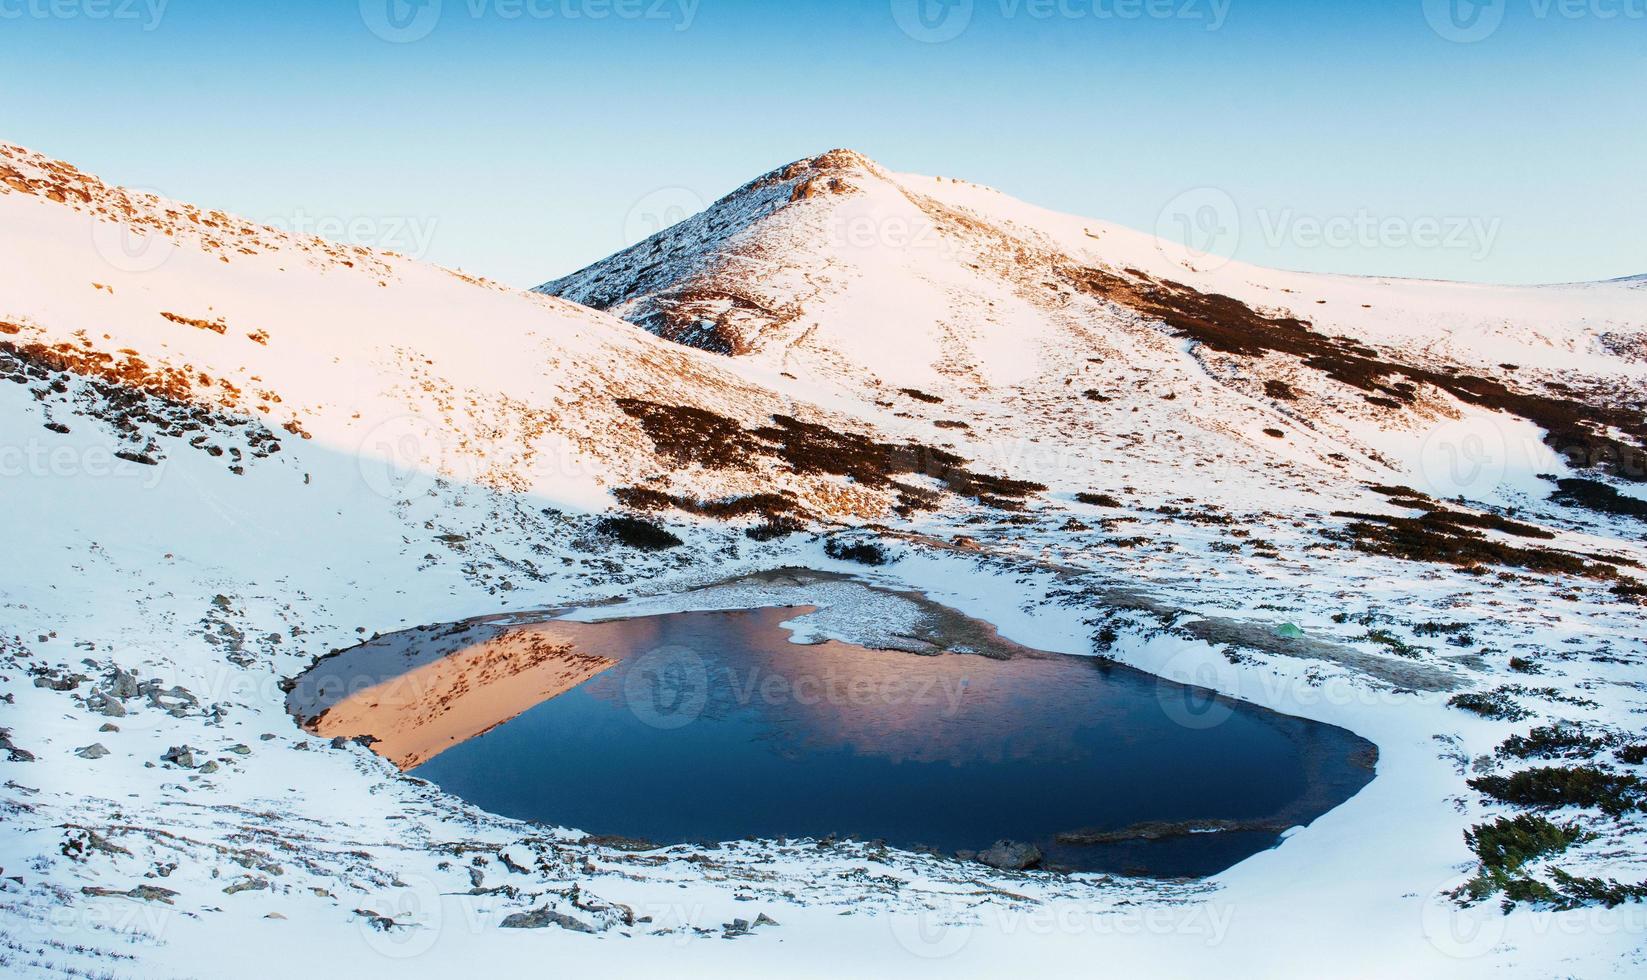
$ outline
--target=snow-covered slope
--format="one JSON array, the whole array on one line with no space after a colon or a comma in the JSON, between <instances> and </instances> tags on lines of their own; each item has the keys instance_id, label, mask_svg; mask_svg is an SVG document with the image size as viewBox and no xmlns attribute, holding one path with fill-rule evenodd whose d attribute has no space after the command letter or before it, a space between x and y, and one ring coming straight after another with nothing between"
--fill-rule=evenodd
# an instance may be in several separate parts
<instances>
[{"instance_id":1,"label":"snow-covered slope","mask_svg":"<svg viewBox=\"0 0 1647 980\"><path fill-rule=\"evenodd\" d=\"M19 147L0 146L0 461L8 561L0 569L0 971L10 975L222 976L542 969L694 975L948 975L1029 970L1268 976L1289 967L1366 976L1633 975L1643 955L1640 904L1613 906L1609 883L1647 879L1640 812L1572 806L1560 817L1595 835L1519 869L1548 899L1462 902L1453 892L1480 872L1464 832L1517 810L1467 782L1550 764L1639 773L1616 749L1640 740L1647 664L1638 604L1647 556L1628 451L1641 445L1643 293L1629 282L1524 290L1184 268L1137 234L1032 209L972 184L896 175L842 151L764 176L695 219L534 296L397 256L262 229L232 216L126 192ZM796 632L873 644L919 626L918 603L775 569L852 570L985 618L1017 643L1111 659L1357 732L1380 746L1378 777L1354 799L1222 876L1194 883L1007 872L853 842L751 841L644 853L475 811L346 739L333 745L294 726L282 687L320 656L381 632L490 614L627 599L629 611L814 604ZM1507 755L1504 740L1561 720L1585 727L1565 760ZM618 508L666 526L683 544L649 552L599 517ZM827 557L826 536L881 543L893 562L872 572ZM542 931L499 928L512 915L533 912ZM779 926L726 928L766 912Z\"/></svg>"}]
</instances>

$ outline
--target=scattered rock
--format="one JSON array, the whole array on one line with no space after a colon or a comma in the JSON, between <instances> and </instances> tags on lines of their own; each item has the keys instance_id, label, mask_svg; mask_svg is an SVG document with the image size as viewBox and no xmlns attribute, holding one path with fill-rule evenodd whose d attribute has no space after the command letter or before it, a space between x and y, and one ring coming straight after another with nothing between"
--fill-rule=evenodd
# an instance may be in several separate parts
<instances>
[{"instance_id":1,"label":"scattered rock","mask_svg":"<svg viewBox=\"0 0 1647 980\"><path fill-rule=\"evenodd\" d=\"M394 930L412 928L411 924L397 922L391 918L380 914L372 910L356 908L353 913L365 918L370 926L380 932L389 932Z\"/></svg>"},{"instance_id":2,"label":"scattered rock","mask_svg":"<svg viewBox=\"0 0 1647 980\"><path fill-rule=\"evenodd\" d=\"M760 913L753 922L740 918L735 918L731 923L723 924L723 938L731 939L750 934L753 929L763 926L774 926L778 925L777 921L764 913Z\"/></svg>"},{"instance_id":3,"label":"scattered rock","mask_svg":"<svg viewBox=\"0 0 1647 980\"><path fill-rule=\"evenodd\" d=\"M81 758L86 759L94 760L102 758L110 754L110 751L100 743L94 743L85 747L76 750L75 754Z\"/></svg>"},{"instance_id":4,"label":"scattered rock","mask_svg":"<svg viewBox=\"0 0 1647 980\"><path fill-rule=\"evenodd\" d=\"M248 876L228 885L222 889L223 893L231 895L247 891L256 891L267 890L270 886L269 880L255 876Z\"/></svg>"},{"instance_id":5,"label":"scattered rock","mask_svg":"<svg viewBox=\"0 0 1647 980\"><path fill-rule=\"evenodd\" d=\"M34 679L34 687L63 692L76 690L82 682L90 679L84 675L78 674L61 674L54 672L39 674Z\"/></svg>"},{"instance_id":6,"label":"scattered rock","mask_svg":"<svg viewBox=\"0 0 1647 980\"><path fill-rule=\"evenodd\" d=\"M81 887L82 894L91 897L121 897L152 902L159 902L171 905L179 893L172 890L150 885L139 885L125 891L100 887Z\"/></svg>"},{"instance_id":7,"label":"scattered rock","mask_svg":"<svg viewBox=\"0 0 1647 980\"><path fill-rule=\"evenodd\" d=\"M82 860L92 852L99 852L110 855L121 855L130 856L131 852L125 848L113 843L95 831L88 829L70 833L60 846L60 854L74 860Z\"/></svg>"}]
</instances>

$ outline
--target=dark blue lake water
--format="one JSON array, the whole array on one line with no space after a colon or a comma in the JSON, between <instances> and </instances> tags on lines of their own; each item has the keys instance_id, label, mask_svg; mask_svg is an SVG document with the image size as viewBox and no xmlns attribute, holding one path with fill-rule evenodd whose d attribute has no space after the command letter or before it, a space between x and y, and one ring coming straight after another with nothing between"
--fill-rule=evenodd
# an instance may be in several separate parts
<instances>
[{"instance_id":1,"label":"dark blue lake water","mask_svg":"<svg viewBox=\"0 0 1647 980\"><path fill-rule=\"evenodd\" d=\"M755 838L843 836L948 852L984 849L1000 838L1036 843L1050 864L1070 869L1176 876L1213 874L1278 841L1281 829L1310 820L1348 798L1372 778L1370 744L1342 729L1284 716L1087 658L1024 651L1007 659L952 653L929 656L839 644L794 645L779 624L797 614L792 608L679 614L563 627L591 676L473 737L458 733L412 771L490 812L663 844ZM1234 821L1233 829L1098 843L1077 842L1144 823ZM522 684L491 669L498 683Z\"/></svg>"}]
</instances>

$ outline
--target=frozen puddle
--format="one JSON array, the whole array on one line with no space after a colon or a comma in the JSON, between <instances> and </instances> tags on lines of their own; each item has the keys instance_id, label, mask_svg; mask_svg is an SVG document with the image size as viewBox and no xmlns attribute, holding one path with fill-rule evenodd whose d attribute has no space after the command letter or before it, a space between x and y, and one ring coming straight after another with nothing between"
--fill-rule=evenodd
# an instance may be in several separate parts
<instances>
[{"instance_id":1,"label":"frozen puddle","mask_svg":"<svg viewBox=\"0 0 1647 980\"><path fill-rule=\"evenodd\" d=\"M1093 660L1030 650L1001 640L988 626L946 610L937 630L930 602L912 612L924 629L897 634L896 651L819 638L798 644L781 624L819 612L811 607L672 612L599 622L574 622L551 613L405 631L326 658L296 682L288 703L305 727L321 736L372 736L374 751L445 790L496 814L661 844L837 835L947 853L982 850L1001 839L1035 843L1051 867L1170 876L1212 874L1279 841L1282 832L1339 805L1371 779L1372 745L1344 730L1281 715ZM883 604L890 593L853 586Z\"/></svg>"}]
</instances>

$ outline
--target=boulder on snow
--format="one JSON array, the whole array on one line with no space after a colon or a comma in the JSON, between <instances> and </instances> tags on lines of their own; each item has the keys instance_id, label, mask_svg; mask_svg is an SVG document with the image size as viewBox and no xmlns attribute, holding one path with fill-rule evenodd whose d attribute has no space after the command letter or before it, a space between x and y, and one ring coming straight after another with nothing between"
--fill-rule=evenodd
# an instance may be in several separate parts
<instances>
[{"instance_id":1,"label":"boulder on snow","mask_svg":"<svg viewBox=\"0 0 1647 980\"><path fill-rule=\"evenodd\" d=\"M87 698L86 705L89 710L107 717L123 717L127 716L127 711L121 702L112 696L105 693L95 693Z\"/></svg>"},{"instance_id":2,"label":"boulder on snow","mask_svg":"<svg viewBox=\"0 0 1647 980\"><path fill-rule=\"evenodd\" d=\"M14 745L10 739L11 729L0 728L0 752L7 753L9 761L17 763L34 762L36 757L30 752Z\"/></svg>"},{"instance_id":3,"label":"boulder on snow","mask_svg":"<svg viewBox=\"0 0 1647 980\"><path fill-rule=\"evenodd\" d=\"M189 769L195 769L201 765L201 752L187 745L172 747L162 756L162 760Z\"/></svg>"},{"instance_id":4,"label":"boulder on snow","mask_svg":"<svg viewBox=\"0 0 1647 980\"><path fill-rule=\"evenodd\" d=\"M94 743L76 750L75 754L81 758L93 760L102 758L110 754L110 751L100 743Z\"/></svg>"},{"instance_id":5,"label":"boulder on snow","mask_svg":"<svg viewBox=\"0 0 1647 980\"><path fill-rule=\"evenodd\" d=\"M1018 871L1034 868L1043 862L1043 854L1036 845L1019 842L1002 840L978 854L976 860L981 863L999 870Z\"/></svg>"},{"instance_id":6,"label":"boulder on snow","mask_svg":"<svg viewBox=\"0 0 1647 980\"><path fill-rule=\"evenodd\" d=\"M135 673L116 667L115 666L105 680L104 693L113 698L124 700L136 697L140 692L140 683Z\"/></svg>"}]
</instances>

